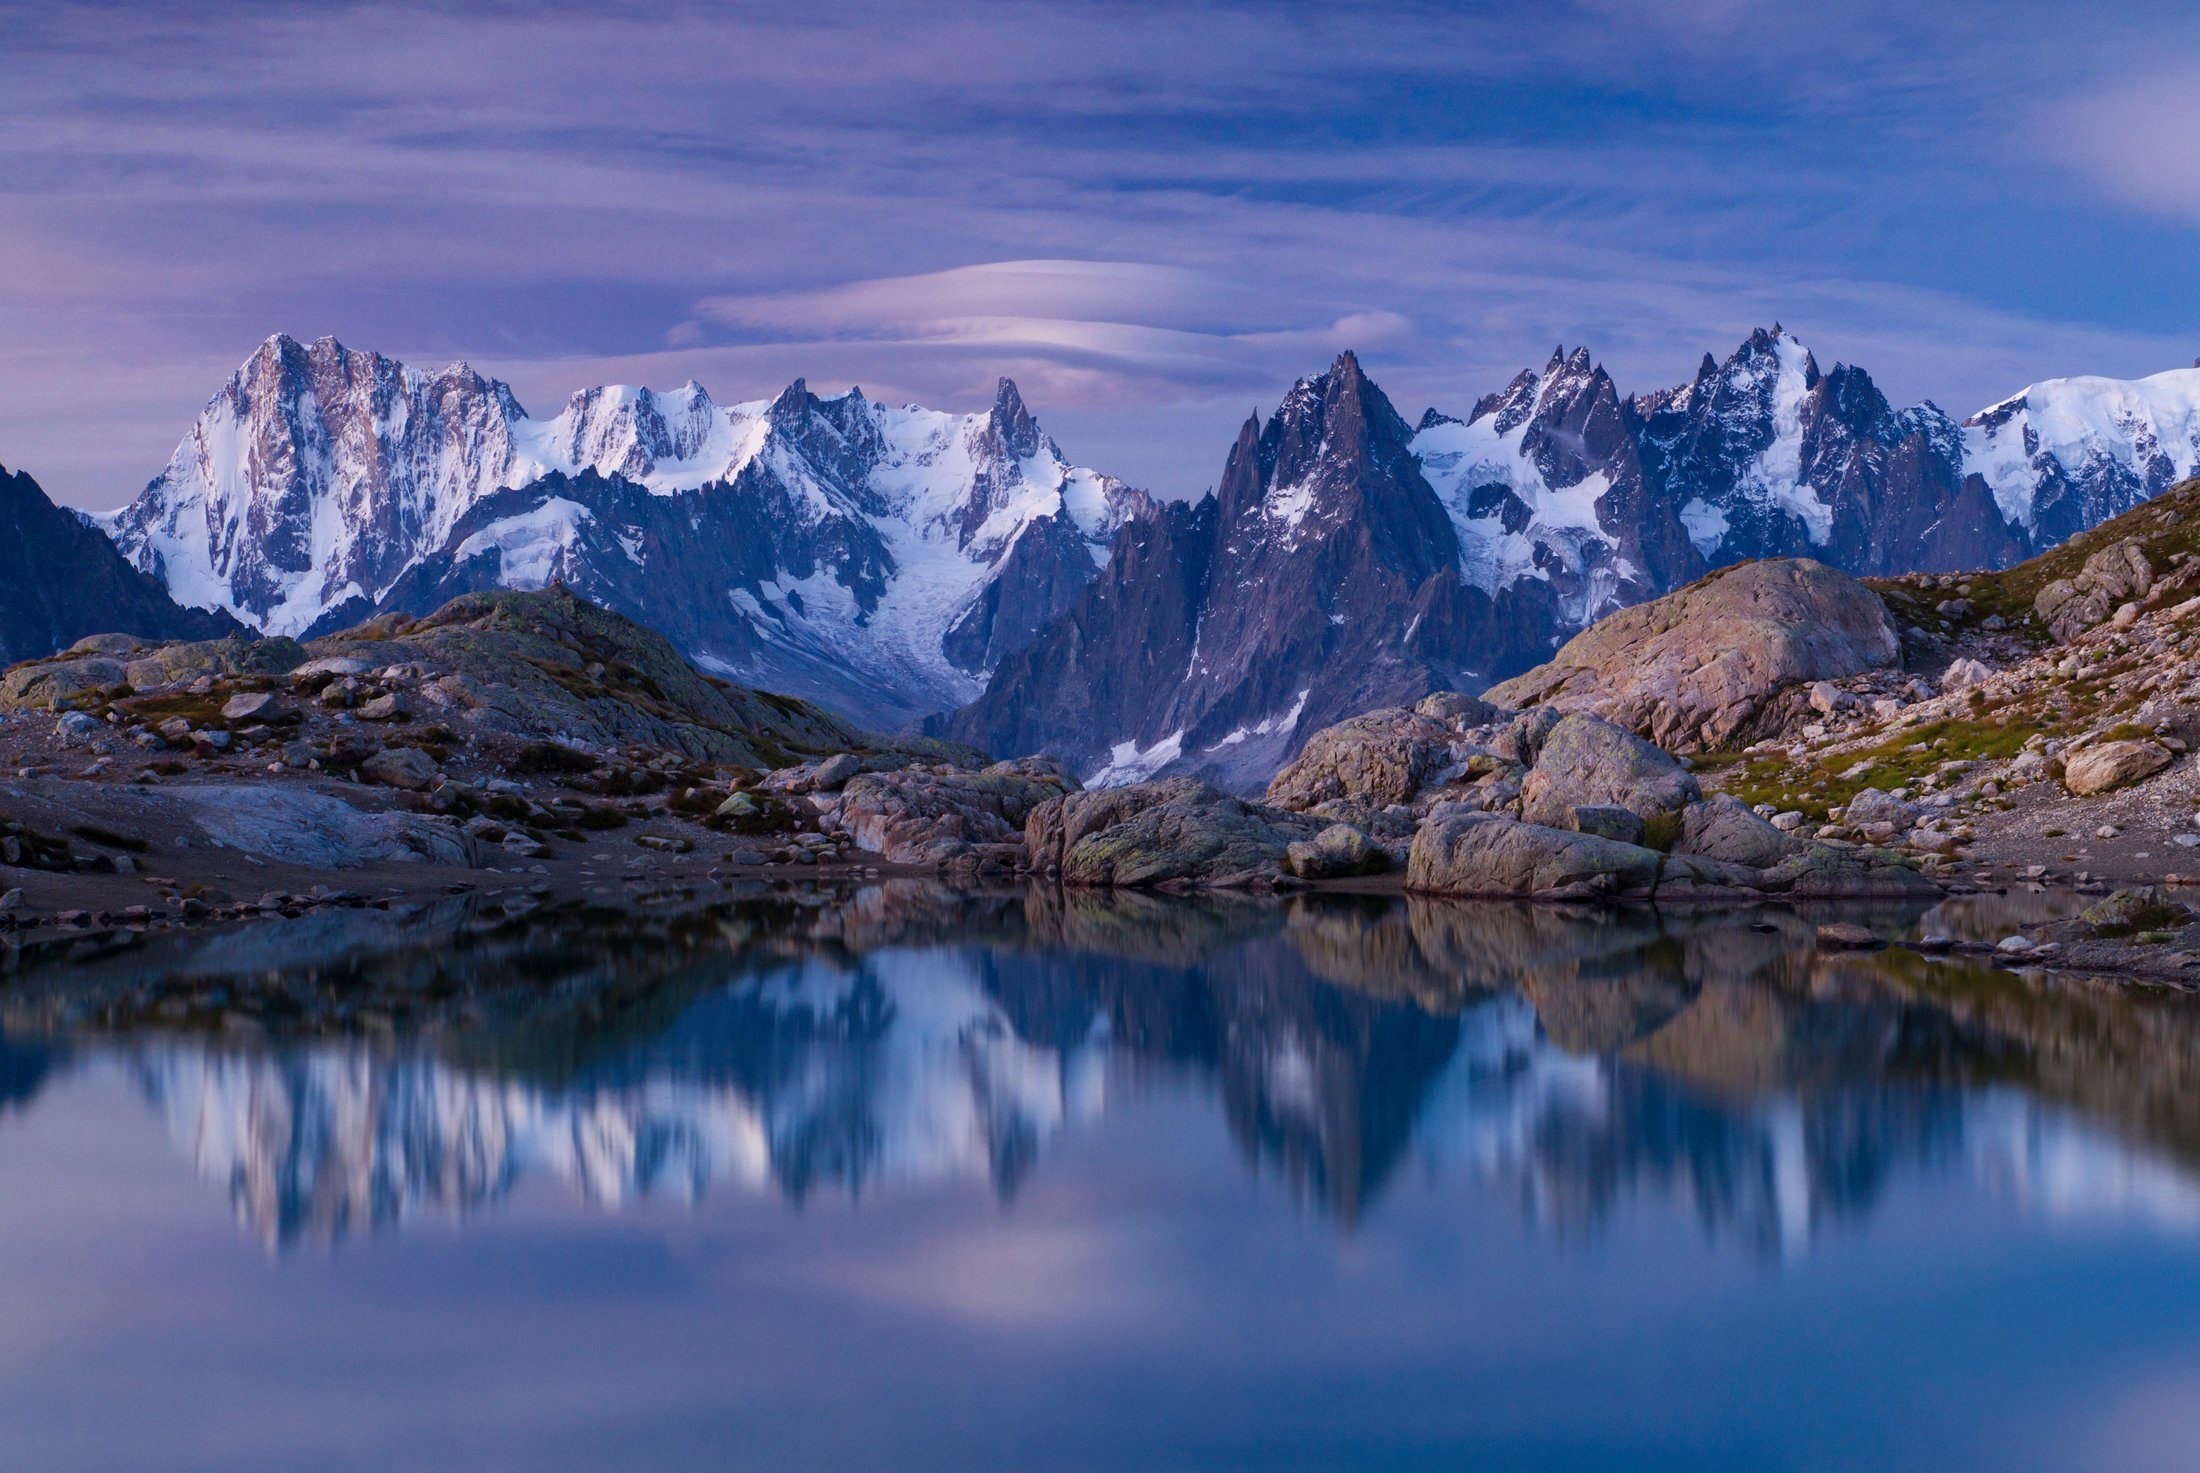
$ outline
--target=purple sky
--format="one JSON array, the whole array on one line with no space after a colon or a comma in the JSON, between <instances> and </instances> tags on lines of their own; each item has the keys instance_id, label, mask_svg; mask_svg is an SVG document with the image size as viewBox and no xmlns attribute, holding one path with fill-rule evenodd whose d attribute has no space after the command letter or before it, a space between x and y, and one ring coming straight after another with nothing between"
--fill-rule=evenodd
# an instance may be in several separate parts
<instances>
[{"instance_id":1,"label":"purple sky","mask_svg":"<svg viewBox=\"0 0 2200 1473\"><path fill-rule=\"evenodd\" d=\"M1211 483L1239 418L1350 345L1410 417L1430 402L1458 412L1559 342L1587 342L1629 390L1663 386L1777 318L1832 361L1863 363L1898 402L1928 396L1961 415L2043 376L2184 367L2200 352L2200 14L2175 5L1569 0L1479 5L836 4L73 5L0 3L0 455L77 505L115 505L153 476L204 401L269 332L337 336L429 367L460 357L510 380L538 413L586 383L703 381L721 401L771 394L791 377L954 409L980 406L1006 371L1072 456L1172 494Z\"/></svg>"}]
</instances>

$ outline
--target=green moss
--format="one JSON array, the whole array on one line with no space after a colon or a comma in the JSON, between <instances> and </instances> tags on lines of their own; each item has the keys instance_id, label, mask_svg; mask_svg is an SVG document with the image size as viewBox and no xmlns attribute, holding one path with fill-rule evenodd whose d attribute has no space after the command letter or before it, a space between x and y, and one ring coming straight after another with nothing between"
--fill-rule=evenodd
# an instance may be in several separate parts
<instances>
[{"instance_id":1,"label":"green moss","mask_svg":"<svg viewBox=\"0 0 2200 1473\"><path fill-rule=\"evenodd\" d=\"M1661 812L1648 815L1644 820L1643 846L1662 852L1669 852L1680 835L1681 822L1678 814Z\"/></svg>"},{"instance_id":2,"label":"green moss","mask_svg":"<svg viewBox=\"0 0 2200 1473\"><path fill-rule=\"evenodd\" d=\"M1889 789L1911 786L1949 762L2009 759L2045 728L2031 719L2008 719L2005 713L1978 720L1948 719L1893 733L1875 746L1798 763L1782 754L1758 758L1738 757L1723 763L1698 762L1699 773L1717 776L1717 786L1746 802L1802 811L1807 817L1822 820L1866 788Z\"/></svg>"}]
</instances>

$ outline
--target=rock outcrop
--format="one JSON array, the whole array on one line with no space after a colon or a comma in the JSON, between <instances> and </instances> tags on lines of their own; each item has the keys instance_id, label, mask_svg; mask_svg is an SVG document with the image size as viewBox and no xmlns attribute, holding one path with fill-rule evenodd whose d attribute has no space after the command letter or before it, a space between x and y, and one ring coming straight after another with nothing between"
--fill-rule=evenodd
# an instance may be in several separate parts
<instances>
[{"instance_id":1,"label":"rock outcrop","mask_svg":"<svg viewBox=\"0 0 2200 1473\"><path fill-rule=\"evenodd\" d=\"M2144 597L2153 587L2156 575L2138 539L2124 537L2089 555L2075 576L2046 583L2034 598L2033 609L2058 642L2066 642L2109 618L2123 604Z\"/></svg>"},{"instance_id":2,"label":"rock outcrop","mask_svg":"<svg viewBox=\"0 0 2200 1473\"><path fill-rule=\"evenodd\" d=\"M1690 752L1730 748L1775 723L1784 702L1802 706L1812 683L1846 678L1893 664L1901 653L1897 631L1881 599L1851 577L1811 560L1785 559L1737 565L1657 600L1618 612L1571 640L1549 663L1489 689L1488 700L1507 707L1543 706L1595 713L1643 735L1669 751Z\"/></svg>"},{"instance_id":3,"label":"rock outcrop","mask_svg":"<svg viewBox=\"0 0 2200 1473\"><path fill-rule=\"evenodd\" d=\"M1702 796L1696 779L1664 751L1608 720L1577 713L1560 718L1544 737L1521 789L1521 816L1529 822L1557 828L1579 828L1575 815L1577 808L1614 807L1631 813L1648 826L1669 830L1683 809Z\"/></svg>"},{"instance_id":4,"label":"rock outcrop","mask_svg":"<svg viewBox=\"0 0 2200 1473\"><path fill-rule=\"evenodd\" d=\"M1677 827L1669 850L1490 813L1438 809L1417 831L1409 857L1405 883L1410 891L1457 896L1515 896L1551 900L1634 898L1698 901L1750 900L1766 897L1927 897L1938 893L1938 886L1915 870L1875 851L1839 847L1785 835L1734 799L1723 795L1690 804L1675 816Z\"/></svg>"},{"instance_id":5,"label":"rock outcrop","mask_svg":"<svg viewBox=\"0 0 2200 1473\"><path fill-rule=\"evenodd\" d=\"M1176 778L1118 788L1075 793L1041 803L1030 815L1024 834L1032 867L1056 875L1066 885L1170 889L1271 887L1279 881L1291 843L1313 836L1318 825L1282 811L1244 801L1191 778Z\"/></svg>"},{"instance_id":6,"label":"rock outcrop","mask_svg":"<svg viewBox=\"0 0 2200 1473\"><path fill-rule=\"evenodd\" d=\"M824 800L820 810L849 832L857 848L898 864L923 865L963 859L1009 863L1020 860L1024 827L1034 808L1078 789L1075 779L1050 759L1039 758L996 764L974 772L941 765L860 773L848 779L837 798Z\"/></svg>"}]
</instances>

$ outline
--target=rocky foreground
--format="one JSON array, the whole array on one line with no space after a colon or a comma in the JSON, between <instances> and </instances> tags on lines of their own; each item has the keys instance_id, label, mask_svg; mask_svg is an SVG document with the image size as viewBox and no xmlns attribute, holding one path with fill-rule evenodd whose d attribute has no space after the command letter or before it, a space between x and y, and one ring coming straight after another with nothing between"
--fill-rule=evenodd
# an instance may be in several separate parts
<instances>
[{"instance_id":1,"label":"rocky foreground","mask_svg":"<svg viewBox=\"0 0 2200 1473\"><path fill-rule=\"evenodd\" d=\"M565 593L469 595L420 620L391 615L307 644L275 638L161 645L107 635L0 675L1 862L0 928L61 927L355 903L409 889L547 884L628 894L774 872L1040 877L1070 888L1238 890L1390 886L1424 894L1714 904L1844 897L1918 898L1982 884L2168 879L2160 862L2200 846L2189 746L2200 734L2200 564L2182 529L2190 486L2046 557L1999 574L1862 583L1808 560L1744 563L1590 628L1543 666L1476 697L1452 693L1353 717L1316 734L1256 801L1189 776L1089 791L1050 758L999 761L949 742L868 734L812 706L707 678L652 632ZM2183 932L2175 899L2137 904L2160 925L2035 937L2043 949Z\"/></svg>"},{"instance_id":2,"label":"rocky foreground","mask_svg":"<svg viewBox=\"0 0 2200 1473\"><path fill-rule=\"evenodd\" d=\"M699 673L654 633L561 591L469 595L420 620L391 615L312 642L241 638L165 644L101 635L0 678L0 930L157 923L351 904L459 888L566 887L638 896L738 875L921 872L965 876L1035 874L1075 888L1272 889L1375 882L1439 894L1726 901L1775 896L1915 894L1932 888L1911 866L1871 850L1787 833L1729 797L1708 793L1683 761L1599 715L1547 706L1516 714L1458 694L1353 719L1319 735L1256 803L1188 777L1089 792L1051 759L997 761L947 742L867 734L805 703L727 685Z\"/></svg>"}]
</instances>

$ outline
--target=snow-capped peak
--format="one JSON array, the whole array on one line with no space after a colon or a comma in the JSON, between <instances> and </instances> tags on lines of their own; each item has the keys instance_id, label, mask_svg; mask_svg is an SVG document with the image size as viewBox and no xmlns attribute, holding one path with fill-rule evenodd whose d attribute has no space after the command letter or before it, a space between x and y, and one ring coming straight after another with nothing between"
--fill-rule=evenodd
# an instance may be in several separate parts
<instances>
[{"instance_id":1,"label":"snow-capped peak","mask_svg":"<svg viewBox=\"0 0 2200 1473\"><path fill-rule=\"evenodd\" d=\"M1012 624L1048 613L1105 558L1112 535L1138 496L1114 480L1069 463L1005 378L985 411L965 415L877 404L857 392L821 399L799 378L774 397L721 406L693 379L673 390L619 384L580 390L550 419L530 418L507 386L458 363L430 375L325 337L307 346L279 333L265 341L211 401L162 472L134 502L103 521L125 553L190 606L224 609L271 633L301 634L336 610L372 606L413 570L440 556L512 587L583 574L577 564L614 546L627 563L643 563L642 530L586 489L591 476L657 497L728 496L774 508L744 547L677 549L679 558L720 560L726 593L694 617L704 627L746 608L807 657L861 669L882 649L879 680L917 707L963 697L981 667L1001 653L989 607L955 659L942 648L1032 529L1050 526L1048 551L1025 553L1019 566L1047 588L1006 600ZM513 500L510 495L558 479L557 489Z\"/></svg>"},{"instance_id":2,"label":"snow-capped peak","mask_svg":"<svg viewBox=\"0 0 2200 1473\"><path fill-rule=\"evenodd\" d=\"M2075 494L2090 502L2081 515L2093 521L2116 515L2200 471L2200 367L2172 370L2133 381L2085 375L2039 382L1964 421L1966 466L1983 477L2009 521L2030 529L2039 520L2043 502Z\"/></svg>"},{"instance_id":3,"label":"snow-capped peak","mask_svg":"<svg viewBox=\"0 0 2200 1473\"><path fill-rule=\"evenodd\" d=\"M1572 622L1585 623L1614 604L1622 581L1637 575L1626 559L1601 557L1619 538L1602 521L1598 505L1613 487L1612 471L1584 452L1583 425L1601 409L1617 407L1610 383L1583 347L1569 354L1561 344L1541 373L1523 370L1505 389L1478 402L1469 421L1427 415L1412 442L1424 474L1450 516L1459 537L1465 579L1492 596L1526 578L1566 582L1570 596L1563 599Z\"/></svg>"}]
</instances>

